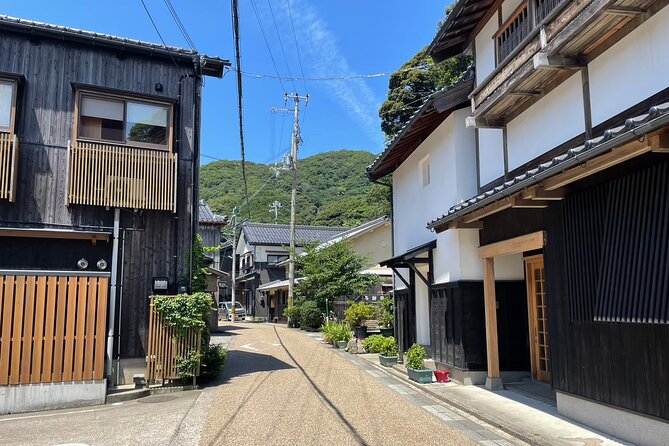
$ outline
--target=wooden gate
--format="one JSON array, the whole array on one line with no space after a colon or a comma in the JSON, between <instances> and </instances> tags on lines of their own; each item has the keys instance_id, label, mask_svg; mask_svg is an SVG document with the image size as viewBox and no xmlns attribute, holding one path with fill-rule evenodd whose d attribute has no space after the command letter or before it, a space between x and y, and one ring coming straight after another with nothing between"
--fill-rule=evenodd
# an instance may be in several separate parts
<instances>
[{"instance_id":1,"label":"wooden gate","mask_svg":"<svg viewBox=\"0 0 669 446\"><path fill-rule=\"evenodd\" d=\"M67 272L25 271L0 271L0 381L0 385L15 384L64 382L102 379L104 375L106 324L109 279L108 275Z\"/></svg>"},{"instance_id":2,"label":"wooden gate","mask_svg":"<svg viewBox=\"0 0 669 446\"><path fill-rule=\"evenodd\" d=\"M199 355L201 348L201 332L193 329L187 330L183 333L179 333L178 329L167 325L160 314L155 310L154 301L154 296L150 296L149 335L147 353L147 370L146 374L147 384L154 384L160 381L163 385L168 381L174 381L180 379L177 369L178 358L186 357L190 350L195 349ZM200 372L200 363L199 360L195 372L196 377Z\"/></svg>"}]
</instances>

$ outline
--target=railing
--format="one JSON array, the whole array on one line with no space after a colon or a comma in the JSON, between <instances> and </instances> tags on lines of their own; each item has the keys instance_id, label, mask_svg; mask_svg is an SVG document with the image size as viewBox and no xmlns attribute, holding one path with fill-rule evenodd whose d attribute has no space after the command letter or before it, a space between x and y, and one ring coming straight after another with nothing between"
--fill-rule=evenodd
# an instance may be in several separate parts
<instances>
[{"instance_id":1,"label":"railing","mask_svg":"<svg viewBox=\"0 0 669 446\"><path fill-rule=\"evenodd\" d=\"M146 374L147 384L154 384L159 381L163 384L169 381L175 381L180 379L177 367L178 358L186 358L191 350L195 350L199 356L201 349L201 332L190 329L180 334L176 328L166 324L160 314L155 310L154 297L150 295L149 335L147 351L147 369ZM195 376L200 375L200 366L199 361L194 372Z\"/></svg>"},{"instance_id":2,"label":"railing","mask_svg":"<svg viewBox=\"0 0 669 446\"><path fill-rule=\"evenodd\" d=\"M540 23L559 5L566 0L534 0L534 2L536 13L535 12L536 20L536 24Z\"/></svg>"},{"instance_id":3,"label":"railing","mask_svg":"<svg viewBox=\"0 0 669 446\"><path fill-rule=\"evenodd\" d=\"M0 199L6 199L13 203L16 197L16 186L18 170L18 140L15 134L7 133L0 133Z\"/></svg>"},{"instance_id":4,"label":"railing","mask_svg":"<svg viewBox=\"0 0 669 446\"><path fill-rule=\"evenodd\" d=\"M157 210L176 211L177 155L166 151L136 148L99 143L78 141L69 148L68 203L75 204Z\"/></svg>"},{"instance_id":5,"label":"railing","mask_svg":"<svg viewBox=\"0 0 669 446\"><path fill-rule=\"evenodd\" d=\"M0 271L0 385L27 384L97 380L104 378L104 368L106 329L106 316L108 296L108 277L62 273L34 275L30 273Z\"/></svg>"},{"instance_id":6,"label":"railing","mask_svg":"<svg viewBox=\"0 0 669 446\"><path fill-rule=\"evenodd\" d=\"M495 38L497 46L497 63L501 62L529 35L533 28L533 23L527 1L524 1L502 26L499 31L495 34Z\"/></svg>"}]
</instances>

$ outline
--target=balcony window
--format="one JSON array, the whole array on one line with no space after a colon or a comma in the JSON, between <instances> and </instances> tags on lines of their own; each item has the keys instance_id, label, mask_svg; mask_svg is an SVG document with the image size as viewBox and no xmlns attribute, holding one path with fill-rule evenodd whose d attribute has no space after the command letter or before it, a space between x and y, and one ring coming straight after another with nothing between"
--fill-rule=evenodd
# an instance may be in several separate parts
<instances>
[{"instance_id":1,"label":"balcony window","mask_svg":"<svg viewBox=\"0 0 669 446\"><path fill-rule=\"evenodd\" d=\"M286 260L290 257L286 254L268 254L267 257L267 263L270 265L276 265Z\"/></svg>"},{"instance_id":2,"label":"balcony window","mask_svg":"<svg viewBox=\"0 0 669 446\"><path fill-rule=\"evenodd\" d=\"M13 129L13 120L16 96L16 83L12 81L0 80L0 132L12 133Z\"/></svg>"},{"instance_id":3,"label":"balcony window","mask_svg":"<svg viewBox=\"0 0 669 446\"><path fill-rule=\"evenodd\" d=\"M165 104L146 102L129 99L85 94L80 94L79 107L79 117L77 134L80 139L92 140L153 149L169 150L170 146L171 114L171 105Z\"/></svg>"}]
</instances>

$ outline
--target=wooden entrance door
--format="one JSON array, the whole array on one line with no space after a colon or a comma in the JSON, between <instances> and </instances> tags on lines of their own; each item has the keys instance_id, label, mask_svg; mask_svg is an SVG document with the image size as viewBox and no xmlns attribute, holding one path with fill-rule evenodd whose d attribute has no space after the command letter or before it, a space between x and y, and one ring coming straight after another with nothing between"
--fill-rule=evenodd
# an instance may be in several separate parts
<instances>
[{"instance_id":1,"label":"wooden entrance door","mask_svg":"<svg viewBox=\"0 0 669 446\"><path fill-rule=\"evenodd\" d=\"M551 378L548 339L549 334L545 282L545 272L543 254L526 258L526 275L528 299L528 308L530 336L531 365L533 377L544 382L551 383Z\"/></svg>"}]
</instances>

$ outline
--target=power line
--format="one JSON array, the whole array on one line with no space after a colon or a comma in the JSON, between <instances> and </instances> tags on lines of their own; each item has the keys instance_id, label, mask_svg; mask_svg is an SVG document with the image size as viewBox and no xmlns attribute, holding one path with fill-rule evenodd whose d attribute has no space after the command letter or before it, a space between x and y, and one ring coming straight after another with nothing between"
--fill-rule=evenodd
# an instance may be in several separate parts
<instances>
[{"instance_id":1,"label":"power line","mask_svg":"<svg viewBox=\"0 0 669 446\"><path fill-rule=\"evenodd\" d=\"M308 92L304 73L299 46L295 30L294 22L292 14L292 10L290 4L291 0L286 0L288 8L291 25L295 42L300 70L302 78L304 84L305 92L308 96Z\"/></svg>"},{"instance_id":2,"label":"power line","mask_svg":"<svg viewBox=\"0 0 669 446\"><path fill-rule=\"evenodd\" d=\"M283 83L282 77L280 75L273 55L261 20L254 0L251 0L251 4L253 9L264 41L268 50L270 57L272 63L276 73L276 79L278 79L284 92L287 91Z\"/></svg>"},{"instance_id":3,"label":"power line","mask_svg":"<svg viewBox=\"0 0 669 446\"><path fill-rule=\"evenodd\" d=\"M182 35L190 47L192 51L197 51L196 46L194 42L187 31L176 10L172 4L170 0L164 0L165 4L173 18Z\"/></svg>"},{"instance_id":4,"label":"power line","mask_svg":"<svg viewBox=\"0 0 669 446\"><path fill-rule=\"evenodd\" d=\"M148 9L144 1L145 0L140 0L143 6L145 11L160 39L163 45L166 47L168 46L165 41L161 34ZM171 53L168 52L169 55L171 59L177 68L180 68L173 57L172 57Z\"/></svg>"},{"instance_id":5,"label":"power line","mask_svg":"<svg viewBox=\"0 0 669 446\"><path fill-rule=\"evenodd\" d=\"M244 133L243 126L242 75L238 71L237 78L238 102L239 123L240 141L241 159L242 175L244 186L244 194L248 208L248 217L251 218L251 207L249 202L248 187L245 165L245 156ZM240 42L238 6L238 0L232 0L233 32L235 47L235 53L236 63L238 67L241 67Z\"/></svg>"},{"instance_id":6,"label":"power line","mask_svg":"<svg viewBox=\"0 0 669 446\"><path fill-rule=\"evenodd\" d=\"M380 78L389 76L395 73L399 73L409 71L424 70L434 65L423 65L419 66L394 71L367 74L359 74L336 76L312 77L305 77L304 75L301 77L281 77L282 80L299 81L327 81L346 80L367 79ZM257 73L242 71L242 74L247 77L254 78L263 78L276 79L279 77L271 74ZM237 71L236 67L230 67L231 70Z\"/></svg>"},{"instance_id":7,"label":"power line","mask_svg":"<svg viewBox=\"0 0 669 446\"><path fill-rule=\"evenodd\" d=\"M271 5L271 0L267 0L270 11L271 16L277 35L281 50L288 73L289 77L292 78L292 74L290 68L281 37L277 24ZM292 81L293 87L296 92L297 90L294 80Z\"/></svg>"}]
</instances>

